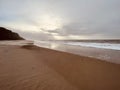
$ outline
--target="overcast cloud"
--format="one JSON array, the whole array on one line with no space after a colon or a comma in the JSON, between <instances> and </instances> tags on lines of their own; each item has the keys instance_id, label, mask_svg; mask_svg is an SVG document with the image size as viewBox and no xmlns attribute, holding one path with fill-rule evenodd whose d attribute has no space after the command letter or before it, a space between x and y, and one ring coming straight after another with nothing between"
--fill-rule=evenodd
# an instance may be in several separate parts
<instances>
[{"instance_id":1,"label":"overcast cloud","mask_svg":"<svg viewBox=\"0 0 120 90\"><path fill-rule=\"evenodd\" d=\"M4 26L13 30L19 33L26 38L35 39L39 40L40 39L99 39L103 38L108 39L114 38L120 39L120 0L0 0L0 26Z\"/></svg>"}]
</instances>

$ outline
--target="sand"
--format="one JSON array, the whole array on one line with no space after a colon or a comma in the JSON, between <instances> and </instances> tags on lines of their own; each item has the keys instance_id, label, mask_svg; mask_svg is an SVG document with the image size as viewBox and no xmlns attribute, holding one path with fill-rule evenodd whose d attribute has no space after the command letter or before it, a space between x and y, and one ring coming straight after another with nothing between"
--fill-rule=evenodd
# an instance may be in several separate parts
<instances>
[{"instance_id":1,"label":"sand","mask_svg":"<svg viewBox=\"0 0 120 90\"><path fill-rule=\"evenodd\" d=\"M26 46L22 47L22 46L1 45L0 48L0 90L120 90L120 64L115 64L99 60L99 59L90 58L71 54L57 51L43 48L39 48L35 46Z\"/></svg>"}]
</instances>

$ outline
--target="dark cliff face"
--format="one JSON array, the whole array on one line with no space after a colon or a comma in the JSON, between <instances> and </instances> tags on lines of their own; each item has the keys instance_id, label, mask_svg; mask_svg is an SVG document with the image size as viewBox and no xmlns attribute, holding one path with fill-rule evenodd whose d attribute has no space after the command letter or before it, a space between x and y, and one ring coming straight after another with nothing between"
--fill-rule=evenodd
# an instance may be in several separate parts
<instances>
[{"instance_id":1,"label":"dark cliff face","mask_svg":"<svg viewBox=\"0 0 120 90\"><path fill-rule=\"evenodd\" d=\"M12 32L12 31L2 27L0 27L0 40L25 40L17 34L18 33Z\"/></svg>"}]
</instances>

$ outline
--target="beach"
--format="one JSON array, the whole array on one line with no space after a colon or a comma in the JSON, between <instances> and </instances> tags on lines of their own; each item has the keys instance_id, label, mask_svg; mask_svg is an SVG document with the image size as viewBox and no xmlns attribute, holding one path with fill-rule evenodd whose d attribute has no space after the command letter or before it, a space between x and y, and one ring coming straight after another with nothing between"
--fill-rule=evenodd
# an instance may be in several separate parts
<instances>
[{"instance_id":1,"label":"beach","mask_svg":"<svg viewBox=\"0 0 120 90\"><path fill-rule=\"evenodd\" d=\"M51 49L43 48L32 45L25 45L21 46L17 45L0 45L0 90L120 90L120 65L108 62L93 58L77 55L72 54L64 52L52 50Z\"/></svg>"}]
</instances>

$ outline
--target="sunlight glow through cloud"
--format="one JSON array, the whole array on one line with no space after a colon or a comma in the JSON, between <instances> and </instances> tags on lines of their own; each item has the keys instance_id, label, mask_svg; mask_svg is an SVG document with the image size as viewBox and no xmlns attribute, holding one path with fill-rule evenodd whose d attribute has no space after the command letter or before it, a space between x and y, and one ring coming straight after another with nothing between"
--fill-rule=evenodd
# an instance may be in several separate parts
<instances>
[{"instance_id":1,"label":"sunlight glow through cloud","mask_svg":"<svg viewBox=\"0 0 120 90\"><path fill-rule=\"evenodd\" d=\"M49 15L45 15L41 17L41 20L39 24L40 24L40 28L44 29L45 30L54 30L62 28L62 21L60 17L52 16L48 14Z\"/></svg>"}]
</instances>

